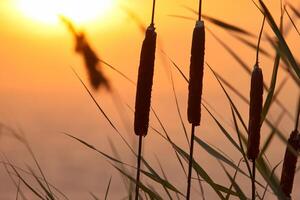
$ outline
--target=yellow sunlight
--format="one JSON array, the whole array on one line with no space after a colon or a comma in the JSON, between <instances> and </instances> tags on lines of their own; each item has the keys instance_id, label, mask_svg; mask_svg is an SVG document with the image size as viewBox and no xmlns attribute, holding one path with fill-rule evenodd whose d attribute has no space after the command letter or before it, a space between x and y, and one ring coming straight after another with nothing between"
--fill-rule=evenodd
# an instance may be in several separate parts
<instances>
[{"instance_id":1,"label":"yellow sunlight","mask_svg":"<svg viewBox=\"0 0 300 200\"><path fill-rule=\"evenodd\" d=\"M59 14L65 16L71 19L75 22L81 24L93 20L97 18L103 17L110 11L114 8L115 0L83 0L79 1L69 0L16 0L16 5L21 12L26 16L32 19L37 21L49 24L53 24L57 23Z\"/></svg>"}]
</instances>

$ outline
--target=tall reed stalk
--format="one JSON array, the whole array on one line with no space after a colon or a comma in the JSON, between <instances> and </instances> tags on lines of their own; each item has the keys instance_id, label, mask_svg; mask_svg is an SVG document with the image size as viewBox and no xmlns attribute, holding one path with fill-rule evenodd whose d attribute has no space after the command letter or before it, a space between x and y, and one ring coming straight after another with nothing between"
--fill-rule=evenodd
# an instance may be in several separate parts
<instances>
[{"instance_id":1,"label":"tall reed stalk","mask_svg":"<svg viewBox=\"0 0 300 200\"><path fill-rule=\"evenodd\" d=\"M202 0L199 0L199 9L198 20L194 29L193 34L191 54L190 65L189 93L188 100L188 122L192 125L191 130L190 155L189 153L189 164L187 184L187 188L186 199L189 200L190 198L191 186L192 174L193 156L194 148L195 128L200 125L201 117L201 102L203 85L204 65L205 43L205 32L204 21L201 20Z\"/></svg>"},{"instance_id":2,"label":"tall reed stalk","mask_svg":"<svg viewBox=\"0 0 300 200\"><path fill-rule=\"evenodd\" d=\"M157 35L155 31L154 22L155 6L156 0L153 0L152 16L150 25L147 29L145 39L144 39L141 52L139 69L138 76L137 88L136 92L135 111L134 126L135 134L139 136L138 154L137 161L136 187L135 199L138 200L139 195L140 175L141 163L142 155L142 147L143 137L147 135L149 123L149 117L151 102L151 94L153 82L154 69L156 42Z\"/></svg>"},{"instance_id":3,"label":"tall reed stalk","mask_svg":"<svg viewBox=\"0 0 300 200\"><path fill-rule=\"evenodd\" d=\"M263 105L263 74L261 69L259 66L259 55L260 43L263 31L265 20L265 15L264 17L258 41L256 57L256 62L252 73L251 82L250 98L249 121L249 130L247 149L247 156L250 161L252 161L253 166L252 167L252 175L251 179L252 191L252 200L255 200L256 194L255 182L256 178L256 167L255 163L260 151L259 149L260 143L261 118L261 116Z\"/></svg>"}]
</instances>

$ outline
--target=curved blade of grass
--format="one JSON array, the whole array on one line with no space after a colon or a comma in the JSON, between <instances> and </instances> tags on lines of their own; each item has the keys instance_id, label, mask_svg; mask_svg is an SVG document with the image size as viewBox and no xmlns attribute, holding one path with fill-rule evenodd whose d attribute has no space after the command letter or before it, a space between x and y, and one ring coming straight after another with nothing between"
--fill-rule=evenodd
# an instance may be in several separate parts
<instances>
[{"instance_id":1,"label":"curved blade of grass","mask_svg":"<svg viewBox=\"0 0 300 200\"><path fill-rule=\"evenodd\" d=\"M239 199L244 200L248 200L248 199L242 190L237 183L236 184L235 178L232 177L221 162L219 162L221 166L225 172L228 178L230 179L231 183L235 189L238 195Z\"/></svg>"},{"instance_id":2,"label":"curved blade of grass","mask_svg":"<svg viewBox=\"0 0 300 200\"><path fill-rule=\"evenodd\" d=\"M172 63L175 68L186 82L187 83L189 83L189 81L187 77L180 68L167 54L163 52L166 57L167 55L167 57L171 63ZM217 115L225 121L225 120L208 102L209 101L206 101L203 97L202 101L204 102L201 104L205 104L204 103L208 105L206 106L211 108L210 109L216 113L216 115ZM222 78L222 80L226 81L225 80L225 79ZM221 79L221 76L220 77Z\"/></svg>"},{"instance_id":3,"label":"curved blade of grass","mask_svg":"<svg viewBox=\"0 0 300 200\"><path fill-rule=\"evenodd\" d=\"M293 6L292 4L288 3L288 5L290 8L299 19L300 17L300 11Z\"/></svg>"},{"instance_id":4,"label":"curved blade of grass","mask_svg":"<svg viewBox=\"0 0 300 200\"><path fill-rule=\"evenodd\" d=\"M214 24L215 25L220 27L226 30L232 31L238 33L249 36L254 37L255 37L255 35L246 30L232 24L230 24L226 22L220 20L206 15L202 15L203 19L204 19ZM182 6L185 8L198 16L198 11L194 10L194 9L187 6Z\"/></svg>"},{"instance_id":5,"label":"curved blade of grass","mask_svg":"<svg viewBox=\"0 0 300 200\"><path fill-rule=\"evenodd\" d=\"M273 176L276 170L280 165L282 162L283 161L280 162L273 168L271 174L271 178ZM268 189L269 184L267 183L266 187L265 188L263 193L262 200L264 199Z\"/></svg>"},{"instance_id":6,"label":"curved blade of grass","mask_svg":"<svg viewBox=\"0 0 300 200\"><path fill-rule=\"evenodd\" d=\"M45 183L48 190L53 197L53 195L49 185L45 175L35 155L29 143L26 139L25 137L25 133L23 131L20 127L18 127L18 131L22 134L21 135L17 133L17 131L13 129L9 129L9 131L13 133L12 135L19 141L23 144L30 154L34 162L43 178L43 180Z\"/></svg>"},{"instance_id":7,"label":"curved blade of grass","mask_svg":"<svg viewBox=\"0 0 300 200\"><path fill-rule=\"evenodd\" d=\"M286 6L284 6L284 9L288 16L294 28L300 37L300 33L294 21L290 15L286 8Z\"/></svg>"},{"instance_id":8,"label":"curved blade of grass","mask_svg":"<svg viewBox=\"0 0 300 200\"><path fill-rule=\"evenodd\" d=\"M266 6L262 0L259 0L259 2L264 12L270 25L280 44L280 46L282 49L285 57L287 58L293 69L296 73L299 79L300 79L300 69L289 47L283 36L280 31L276 24L276 23L268 8Z\"/></svg>"},{"instance_id":9,"label":"curved blade of grass","mask_svg":"<svg viewBox=\"0 0 300 200\"><path fill-rule=\"evenodd\" d=\"M171 76L172 89L176 105L177 112L180 119L180 122L184 132L186 140L187 140L188 145L190 145L189 139L188 138L188 134L185 126L183 120L179 105L177 96L175 87L173 75L172 71L170 72Z\"/></svg>"},{"instance_id":10,"label":"curved blade of grass","mask_svg":"<svg viewBox=\"0 0 300 200\"><path fill-rule=\"evenodd\" d=\"M95 200L99 200L99 198L94 194L90 192L90 194L93 198Z\"/></svg>"},{"instance_id":11,"label":"curved blade of grass","mask_svg":"<svg viewBox=\"0 0 300 200\"><path fill-rule=\"evenodd\" d=\"M128 189L128 195L130 196L133 192L133 187L132 182L129 182L122 174L121 176L123 183L124 186L127 191ZM113 154L116 159L121 160L121 157L118 152L114 144L110 138L108 140ZM127 172L125 167L122 165L120 165L120 168L127 173L130 173L128 172Z\"/></svg>"},{"instance_id":12,"label":"curved blade of grass","mask_svg":"<svg viewBox=\"0 0 300 200\"><path fill-rule=\"evenodd\" d=\"M278 178L274 173L272 176L272 171L268 166L265 160L261 157L259 157L256 162L256 166L258 170L264 179L269 185L272 190L279 199L285 199L284 195L281 191L280 186L280 182Z\"/></svg>"},{"instance_id":13,"label":"curved blade of grass","mask_svg":"<svg viewBox=\"0 0 300 200\"><path fill-rule=\"evenodd\" d=\"M244 175L248 177L251 177L249 176L242 170L231 161L217 151L206 143L199 138L195 136L195 141L211 155L217 159L217 160L222 161L230 166Z\"/></svg>"},{"instance_id":14,"label":"curved blade of grass","mask_svg":"<svg viewBox=\"0 0 300 200\"><path fill-rule=\"evenodd\" d=\"M155 157L158 163L160 169L162 173L164 179L168 181L168 179L165 172L159 159L156 155ZM169 191L165 186L164 189L165 190L167 195L170 200L172 200L172 197ZM179 197L177 193L174 194L177 194L177 199L179 200Z\"/></svg>"},{"instance_id":15,"label":"curved blade of grass","mask_svg":"<svg viewBox=\"0 0 300 200\"><path fill-rule=\"evenodd\" d=\"M233 145L240 153L241 151L241 150L239 146L231 136L228 132L222 125L214 116L207 107L203 105L203 106L209 114L213 119L221 131L226 137Z\"/></svg>"},{"instance_id":16,"label":"curved blade of grass","mask_svg":"<svg viewBox=\"0 0 300 200\"><path fill-rule=\"evenodd\" d=\"M276 84L277 80L277 76L279 67L280 59L280 55L278 54L277 53L274 62L273 72L272 74L270 86L267 97L264 104L261 116L261 123L262 125L264 121L271 106L271 105L275 91Z\"/></svg>"},{"instance_id":17,"label":"curved blade of grass","mask_svg":"<svg viewBox=\"0 0 300 200\"><path fill-rule=\"evenodd\" d=\"M275 129L272 129L271 132L267 138L265 142L262 146L260 153L260 156L264 155L269 146L270 146L271 142L273 139L275 135L276 131ZM284 115L283 112L282 112L279 117L275 123L275 127L278 127L279 124L283 118Z\"/></svg>"},{"instance_id":18,"label":"curved blade of grass","mask_svg":"<svg viewBox=\"0 0 300 200\"><path fill-rule=\"evenodd\" d=\"M244 135L243 136L241 132L240 132L236 117L233 107L231 105L231 111L235 127L237 134L242 155L247 167L250 178L249 176L250 180L252 176L252 173L250 165L248 160L246 156L246 151L245 153L244 147L242 141L243 140L245 141L246 139Z\"/></svg>"},{"instance_id":19,"label":"curved blade of grass","mask_svg":"<svg viewBox=\"0 0 300 200\"><path fill-rule=\"evenodd\" d=\"M249 177L248 175L247 178L248 176L251 180L252 174L252 173L251 169L250 164L246 156L246 153L244 149L243 144L246 144L247 142L247 138L240 132L238 124L236 117L236 114L234 110L233 106L231 106L231 110L233 118L234 123L238 137L239 143L242 150L242 155L247 167L249 175L251 176ZM256 180L256 183L263 188L264 186L260 182Z\"/></svg>"},{"instance_id":20,"label":"curved blade of grass","mask_svg":"<svg viewBox=\"0 0 300 200\"><path fill-rule=\"evenodd\" d=\"M27 167L31 173L32 175L35 179L42 189L46 194L47 195L46 198L49 199L53 200L55 199L52 193L47 189L36 175L32 169L28 166Z\"/></svg>"},{"instance_id":21,"label":"curved blade of grass","mask_svg":"<svg viewBox=\"0 0 300 200\"><path fill-rule=\"evenodd\" d=\"M85 89L88 94L91 98L101 113L105 118L113 129L120 137L126 145L135 156L136 154L135 152L129 143L127 141L122 135L120 132L113 123L112 121L104 111L100 105L98 103L94 97L91 92L80 77L73 68L71 68L73 72Z\"/></svg>"},{"instance_id":22,"label":"curved blade of grass","mask_svg":"<svg viewBox=\"0 0 300 200\"><path fill-rule=\"evenodd\" d=\"M215 183L200 165L193 159L192 165L194 169L201 177L202 178L208 183L220 198L220 199L224 199L224 197L220 191L217 187ZM186 161L189 160L189 154L184 151L176 145L174 144L173 144L178 152Z\"/></svg>"},{"instance_id":23,"label":"curved blade of grass","mask_svg":"<svg viewBox=\"0 0 300 200\"><path fill-rule=\"evenodd\" d=\"M8 161L8 162L10 166L17 175L18 177L31 192L32 190L32 193L40 199L45 200L47 200L41 195L43 194L41 194L34 189L19 173L15 167Z\"/></svg>"},{"instance_id":24,"label":"curved blade of grass","mask_svg":"<svg viewBox=\"0 0 300 200\"><path fill-rule=\"evenodd\" d=\"M234 192L229 190L225 187L216 183L212 183L210 178L206 172L198 165L200 164L196 163L196 167L200 167L200 168L201 169L197 170L193 167L198 174L213 188L216 192L219 191L226 193L231 193L233 195L237 195ZM186 153L186 152L171 141L170 138L165 137L165 136L158 132L157 132L160 136L169 142L179 153L185 160L187 163L189 156L188 158L188 153ZM206 173L202 174L201 175L202 170ZM195 162L194 160L193 162ZM223 199L222 197L221 199Z\"/></svg>"},{"instance_id":25,"label":"curved blade of grass","mask_svg":"<svg viewBox=\"0 0 300 200\"><path fill-rule=\"evenodd\" d=\"M269 183L271 187L274 192L277 195L281 197L283 195L281 191L280 190L278 177L274 176L270 179L269 179L271 172L270 168L268 166L265 161L261 156L257 161L257 168L265 180ZM239 112L228 94L225 89L222 85L222 83L217 79L218 80L226 95L233 108L239 119L242 124L243 124L244 127L246 131L247 129L244 122ZM274 127L275 128L270 121L266 120L266 122L270 127ZM279 136L281 135L280 131L276 129L276 132L280 134L278 134ZM208 65L210 69L211 69L213 73L215 71ZM285 142L287 141L284 137ZM247 141L243 141L244 143ZM282 139L284 138L279 137ZM216 78L218 77L216 76L215 76Z\"/></svg>"},{"instance_id":26,"label":"curved blade of grass","mask_svg":"<svg viewBox=\"0 0 300 200\"><path fill-rule=\"evenodd\" d=\"M85 141L69 134L64 132L61 134L63 134L77 141L90 149L91 149L97 152L98 153L99 153L106 158L115 162L121 164L134 168L134 167L119 160L111 156L110 156L102 151L98 150L97 148Z\"/></svg>"},{"instance_id":27,"label":"curved blade of grass","mask_svg":"<svg viewBox=\"0 0 300 200\"><path fill-rule=\"evenodd\" d=\"M142 160L147 168L151 171L151 173L141 170L142 173L154 181L166 187L171 190L180 194L183 195L177 188L167 181L161 178L149 164L142 157ZM65 134L67 136L76 140L87 147L99 153L106 158L119 164L120 164L136 169L136 168L117 159L101 151L92 145L83 140L71 135L67 133L62 133ZM123 172L122 174L128 174L127 172Z\"/></svg>"},{"instance_id":28,"label":"curved blade of grass","mask_svg":"<svg viewBox=\"0 0 300 200\"><path fill-rule=\"evenodd\" d=\"M231 193L233 195L237 195L234 192L229 190L225 187L216 183L212 184L211 179L207 177L207 174L202 174L201 176L201 170L200 171L195 170L204 180L205 181L214 189L225 193ZM171 139L166 137L161 133L155 129L153 127L152 129L154 130L164 139L170 143L179 154L183 157L185 161L187 161L187 157L188 153L187 153L182 149L179 147L174 143L173 143ZM201 167L202 171L203 169ZM198 163L197 165L199 165Z\"/></svg>"},{"instance_id":29,"label":"curved blade of grass","mask_svg":"<svg viewBox=\"0 0 300 200\"><path fill-rule=\"evenodd\" d=\"M61 191L53 185L48 182L49 186L56 192L61 195L64 199L69 200L69 198ZM25 170L26 169L22 169L22 168L15 165L13 165L17 170L30 176L32 176L32 172L31 174L30 172ZM4 167L7 168L7 166L10 166L10 164L3 161L0 161L1 165L2 163ZM13 175L17 177L17 175L9 171L7 171L11 177L11 175ZM44 181L44 178L43 177L39 177L37 175L37 178L39 178L40 181ZM22 197L22 199L27 200L26 197ZM21 195L21 190L20 193Z\"/></svg>"},{"instance_id":30,"label":"curved blade of grass","mask_svg":"<svg viewBox=\"0 0 300 200\"><path fill-rule=\"evenodd\" d=\"M17 191L16 196L16 200L20 199L19 198L20 188L20 184L21 182L19 178L18 180Z\"/></svg>"},{"instance_id":31,"label":"curved blade of grass","mask_svg":"<svg viewBox=\"0 0 300 200\"><path fill-rule=\"evenodd\" d=\"M162 185L162 186L167 188L183 196L184 196L180 191L166 180L165 180L162 178L156 175L154 175L151 173L144 171L143 174L144 174L153 180Z\"/></svg>"},{"instance_id":32,"label":"curved blade of grass","mask_svg":"<svg viewBox=\"0 0 300 200\"><path fill-rule=\"evenodd\" d=\"M210 30L211 29L206 28L211 34L223 47L240 65L250 76L252 74L251 69L240 57L237 53L236 54L232 48L231 48L226 44ZM290 118L293 119L292 115L289 111L284 105L284 104L279 101L278 99L274 99L275 102L283 109L284 109ZM267 91L269 91L269 89L266 83L264 83L264 89Z\"/></svg>"},{"instance_id":33,"label":"curved blade of grass","mask_svg":"<svg viewBox=\"0 0 300 200\"><path fill-rule=\"evenodd\" d=\"M107 187L104 199L107 200L109 192L112 179L112 176L111 176Z\"/></svg>"},{"instance_id":34,"label":"curved blade of grass","mask_svg":"<svg viewBox=\"0 0 300 200\"><path fill-rule=\"evenodd\" d=\"M244 121L241 116L241 115L238 110L234 103L221 82L218 78L214 71L209 65L210 64L206 63L208 66L212 71L220 85L226 95L226 96L233 108L238 117L244 128L247 133L248 133L247 126L246 126ZM268 126L272 129L275 129L276 131L276 133L280 140L281 140L288 145L288 148L297 155L295 151L288 143L286 138L283 133L274 126L273 123L266 118L265 121Z\"/></svg>"},{"instance_id":35,"label":"curved blade of grass","mask_svg":"<svg viewBox=\"0 0 300 200\"><path fill-rule=\"evenodd\" d=\"M258 49L257 48L257 44L253 43L252 42L241 37L235 34L231 34L233 37L245 45L249 47L254 50ZM272 58L271 54L268 53L268 51L262 48L260 48L259 51L260 53L268 58Z\"/></svg>"},{"instance_id":36,"label":"curved blade of grass","mask_svg":"<svg viewBox=\"0 0 300 200\"><path fill-rule=\"evenodd\" d=\"M200 189L202 200L205 200L205 195L203 186L202 181L201 179L200 181L200 176L197 172L197 176Z\"/></svg>"},{"instance_id":37,"label":"curved blade of grass","mask_svg":"<svg viewBox=\"0 0 300 200\"><path fill-rule=\"evenodd\" d=\"M21 188L19 188L19 184L20 182L21 184L21 181L19 177L18 179L18 183L16 183L16 182L12 176L12 175L7 166L8 165L9 167L9 164L7 164L3 161L0 162L2 162L5 169L9 177L17 189L18 187L19 189L19 191L18 189L20 196L21 196L23 200L28 200L21 189Z\"/></svg>"},{"instance_id":38,"label":"curved blade of grass","mask_svg":"<svg viewBox=\"0 0 300 200\"><path fill-rule=\"evenodd\" d=\"M122 77L127 80L127 81L133 85L136 85L136 82L134 81L122 72L112 65L102 59L98 59L99 61L103 63L103 64L107 66L111 69L117 73Z\"/></svg>"},{"instance_id":39,"label":"curved blade of grass","mask_svg":"<svg viewBox=\"0 0 300 200\"><path fill-rule=\"evenodd\" d=\"M235 170L235 172L233 178L234 182L236 180L238 172L238 170ZM226 197L224 198L227 200L229 200L231 194L228 193ZM239 167L237 168L239 168L243 159L240 159L240 160L237 166ZM233 185L232 182L229 188L231 190L233 187Z\"/></svg>"},{"instance_id":40,"label":"curved blade of grass","mask_svg":"<svg viewBox=\"0 0 300 200\"><path fill-rule=\"evenodd\" d=\"M112 164L111 164L112 166L125 176L131 181L135 183L133 184L139 184L140 189L141 189L146 193L148 194L151 199L163 200L163 198L156 193L154 192L146 186L141 182L139 182L137 183L135 178L134 178L130 175L124 172L119 168L116 166Z\"/></svg>"},{"instance_id":41,"label":"curved blade of grass","mask_svg":"<svg viewBox=\"0 0 300 200\"><path fill-rule=\"evenodd\" d=\"M215 77L217 80L222 89L231 105L238 117L244 128L247 133L248 133L248 130L246 125L242 117L241 116L241 115L237 108L233 102L230 96L219 79L215 72L207 62L206 63L206 64L212 72Z\"/></svg>"},{"instance_id":42,"label":"curved blade of grass","mask_svg":"<svg viewBox=\"0 0 300 200\"><path fill-rule=\"evenodd\" d=\"M121 9L127 14L130 19L134 21L137 26L138 26L140 31L143 33L145 32L147 28L146 26L141 19L134 11L129 8L125 6L121 6Z\"/></svg>"},{"instance_id":43,"label":"curved blade of grass","mask_svg":"<svg viewBox=\"0 0 300 200\"><path fill-rule=\"evenodd\" d=\"M168 139L168 140L172 141L171 140L168 133L167 133L166 129L163 124L159 117L153 108L151 106L151 110L155 117L159 123L159 124L163 130L164 133ZM172 145L172 147L173 149L177 159L185 175L187 176L187 174L184 167L182 162L177 152L173 147Z\"/></svg>"}]
</instances>

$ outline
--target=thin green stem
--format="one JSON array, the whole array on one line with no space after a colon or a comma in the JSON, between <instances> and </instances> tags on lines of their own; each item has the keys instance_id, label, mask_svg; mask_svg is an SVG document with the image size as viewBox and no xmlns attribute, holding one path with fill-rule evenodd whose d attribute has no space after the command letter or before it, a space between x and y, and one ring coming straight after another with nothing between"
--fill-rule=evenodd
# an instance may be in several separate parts
<instances>
[{"instance_id":1,"label":"thin green stem","mask_svg":"<svg viewBox=\"0 0 300 200\"><path fill-rule=\"evenodd\" d=\"M195 125L192 125L191 134L190 150L189 163L188 179L187 190L186 199L189 200L190 200L191 183L192 177L192 171L193 157L194 147L195 131Z\"/></svg>"},{"instance_id":2,"label":"thin green stem","mask_svg":"<svg viewBox=\"0 0 300 200\"><path fill-rule=\"evenodd\" d=\"M138 157L137 164L137 170L136 181L136 185L135 200L138 200L139 195L139 191L140 177L141 160L142 147L142 143L143 137L141 134L139 137Z\"/></svg>"}]
</instances>

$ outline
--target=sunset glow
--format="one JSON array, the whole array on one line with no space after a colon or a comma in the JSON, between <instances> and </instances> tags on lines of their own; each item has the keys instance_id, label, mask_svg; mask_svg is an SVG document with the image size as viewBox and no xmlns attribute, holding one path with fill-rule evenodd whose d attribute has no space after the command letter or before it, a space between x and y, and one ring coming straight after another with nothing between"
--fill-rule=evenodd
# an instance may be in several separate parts
<instances>
[{"instance_id":1,"label":"sunset glow","mask_svg":"<svg viewBox=\"0 0 300 200\"><path fill-rule=\"evenodd\" d=\"M57 23L58 19L58 15L63 15L69 18L78 23L84 23L93 20L97 18L104 17L108 12L112 10L115 4L113 0L86 0L82 1L66 0L17 0L17 6L24 15L34 20L45 23L50 24Z\"/></svg>"}]
</instances>

